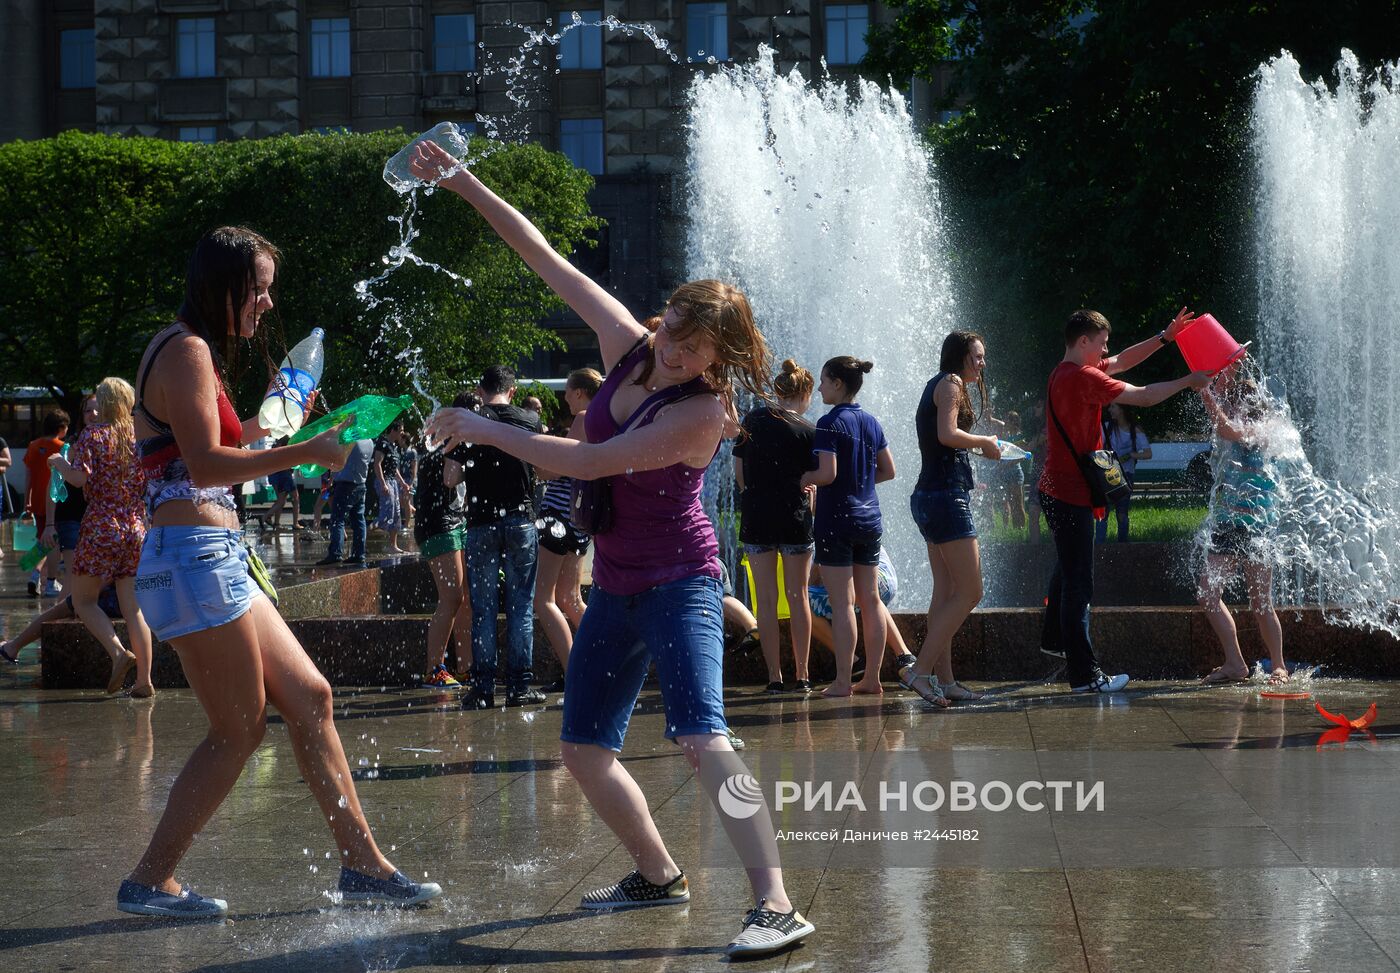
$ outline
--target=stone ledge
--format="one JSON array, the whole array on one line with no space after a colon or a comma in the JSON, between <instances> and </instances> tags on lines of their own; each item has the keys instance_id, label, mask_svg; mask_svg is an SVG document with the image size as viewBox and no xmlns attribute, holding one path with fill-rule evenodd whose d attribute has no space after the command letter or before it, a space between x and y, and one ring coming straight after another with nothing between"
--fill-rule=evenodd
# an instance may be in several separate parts
<instances>
[{"instance_id":1,"label":"stone ledge","mask_svg":"<svg viewBox=\"0 0 1400 973\"><path fill-rule=\"evenodd\" d=\"M334 686L412 686L423 666L428 619L421 615L289 618L287 624ZM1192 678L1219 664L1220 649L1200 610L1185 608L1096 608L1091 627L1101 664L1108 671L1126 671L1140 679ZM953 653L957 675L968 680L1040 680L1055 668L1055 661L1039 652L1042 611L1022 608L975 611L954 638ZM1319 608L1280 609L1287 659L1326 666L1328 674L1377 678L1400 678L1400 642L1385 633L1368 633L1327 624ZM104 685L110 663L99 645L76 620L44 625L41 670L44 688L98 688ZM727 656L725 677L728 684L764 684L767 675L759 652L743 657ZM157 645L154 678L158 688L185 686L177 655L164 643ZM544 635L536 629L534 660L536 676L544 682L556 678L560 671ZM1237 619L1244 656L1252 661L1266 655L1251 616L1239 613ZM926 623L922 615L898 614L894 617L908 646L917 653ZM829 680L835 671L831 653L816 647L812 654L812 674L817 681ZM366 581L358 581L339 589L347 596L364 597ZM791 653L785 637L782 655L784 672L791 675ZM888 654L882 672L887 682L895 680ZM498 646L505 646L504 619L498 619ZM115 622L119 634L125 641L124 624Z\"/></svg>"}]
</instances>

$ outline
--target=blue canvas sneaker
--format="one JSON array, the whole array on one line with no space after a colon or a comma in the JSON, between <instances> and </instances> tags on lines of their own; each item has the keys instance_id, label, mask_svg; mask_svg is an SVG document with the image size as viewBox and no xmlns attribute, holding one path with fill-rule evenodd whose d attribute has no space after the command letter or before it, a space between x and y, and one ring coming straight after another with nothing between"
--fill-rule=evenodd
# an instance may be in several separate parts
<instances>
[{"instance_id":1,"label":"blue canvas sneaker","mask_svg":"<svg viewBox=\"0 0 1400 973\"><path fill-rule=\"evenodd\" d=\"M401 907L414 906L439 896L442 892L440 885L431 882L415 883L398 870L390 879L379 879L342 866L340 873L338 888L344 903L374 904Z\"/></svg>"},{"instance_id":2,"label":"blue canvas sneaker","mask_svg":"<svg viewBox=\"0 0 1400 973\"><path fill-rule=\"evenodd\" d=\"M132 914L197 919L218 918L227 915L227 903L221 899L200 896L188 886L183 886L179 896L126 879L122 882L117 895L117 909Z\"/></svg>"}]
</instances>

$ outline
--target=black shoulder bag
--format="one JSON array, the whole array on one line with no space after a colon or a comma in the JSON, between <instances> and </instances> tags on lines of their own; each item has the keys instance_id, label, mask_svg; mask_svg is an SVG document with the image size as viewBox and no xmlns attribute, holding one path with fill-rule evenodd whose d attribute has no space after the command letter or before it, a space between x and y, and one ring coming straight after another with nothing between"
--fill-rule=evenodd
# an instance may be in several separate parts
<instances>
[{"instance_id":1,"label":"black shoulder bag","mask_svg":"<svg viewBox=\"0 0 1400 973\"><path fill-rule=\"evenodd\" d=\"M1130 497L1133 489L1125 477L1118 459L1111 450L1100 449L1082 453L1077 452L1072 441L1055 413L1051 387L1047 388L1046 405L1053 422L1077 463L1087 484L1094 507L1113 506Z\"/></svg>"}]
</instances>

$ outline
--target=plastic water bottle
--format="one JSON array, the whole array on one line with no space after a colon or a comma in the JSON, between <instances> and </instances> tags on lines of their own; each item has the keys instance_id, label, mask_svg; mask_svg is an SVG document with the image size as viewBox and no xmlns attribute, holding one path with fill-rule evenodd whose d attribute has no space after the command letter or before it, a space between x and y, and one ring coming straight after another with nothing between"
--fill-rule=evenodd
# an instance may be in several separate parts
<instances>
[{"instance_id":1,"label":"plastic water bottle","mask_svg":"<svg viewBox=\"0 0 1400 973\"><path fill-rule=\"evenodd\" d=\"M273 439L289 436L302 427L310 395L320 383L324 365L324 329L314 328L309 336L292 348L282 362L272 387L261 406L258 419L261 427L267 429Z\"/></svg>"},{"instance_id":2,"label":"plastic water bottle","mask_svg":"<svg viewBox=\"0 0 1400 973\"><path fill-rule=\"evenodd\" d=\"M1018 462L1030 459L1033 455L1023 448L1005 440L999 439L997 441L1000 452L1000 462ZM985 455L983 449L977 448L970 451L979 455Z\"/></svg>"},{"instance_id":3,"label":"plastic water bottle","mask_svg":"<svg viewBox=\"0 0 1400 973\"><path fill-rule=\"evenodd\" d=\"M293 444L305 441L334 427L353 414L353 420L339 434L340 443L347 444L380 436L401 413L412 405L412 396L389 397L374 395L364 395L332 411L294 434L289 442ZM319 465L300 465L294 469L304 477L318 477L327 470Z\"/></svg>"},{"instance_id":4,"label":"plastic water bottle","mask_svg":"<svg viewBox=\"0 0 1400 973\"><path fill-rule=\"evenodd\" d=\"M410 172L409 163L416 145L425 141L433 141L455 158L464 159L468 152L468 137L458 129L454 123L445 120L421 135L385 163L383 177L387 184L402 196L418 187L429 185Z\"/></svg>"},{"instance_id":5,"label":"plastic water bottle","mask_svg":"<svg viewBox=\"0 0 1400 973\"><path fill-rule=\"evenodd\" d=\"M26 572L33 571L38 565L54 548L41 543L37 543L28 550L19 561L20 570Z\"/></svg>"},{"instance_id":6,"label":"plastic water bottle","mask_svg":"<svg viewBox=\"0 0 1400 973\"><path fill-rule=\"evenodd\" d=\"M58 469L52 469L48 492L49 498L56 503L68 500L68 491L66 483ZM66 443L61 446L60 454L66 461L70 450L70 445Z\"/></svg>"}]
</instances>

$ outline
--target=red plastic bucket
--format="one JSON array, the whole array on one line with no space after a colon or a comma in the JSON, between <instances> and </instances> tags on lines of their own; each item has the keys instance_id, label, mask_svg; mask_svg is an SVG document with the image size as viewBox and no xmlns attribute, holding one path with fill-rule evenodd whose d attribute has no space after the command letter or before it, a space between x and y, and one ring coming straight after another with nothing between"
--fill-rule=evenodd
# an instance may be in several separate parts
<instances>
[{"instance_id":1,"label":"red plastic bucket","mask_svg":"<svg viewBox=\"0 0 1400 973\"><path fill-rule=\"evenodd\" d=\"M1187 365L1193 371L1219 372L1246 354L1246 348L1238 343L1210 313L1201 315L1177 334L1176 342Z\"/></svg>"}]
</instances>

